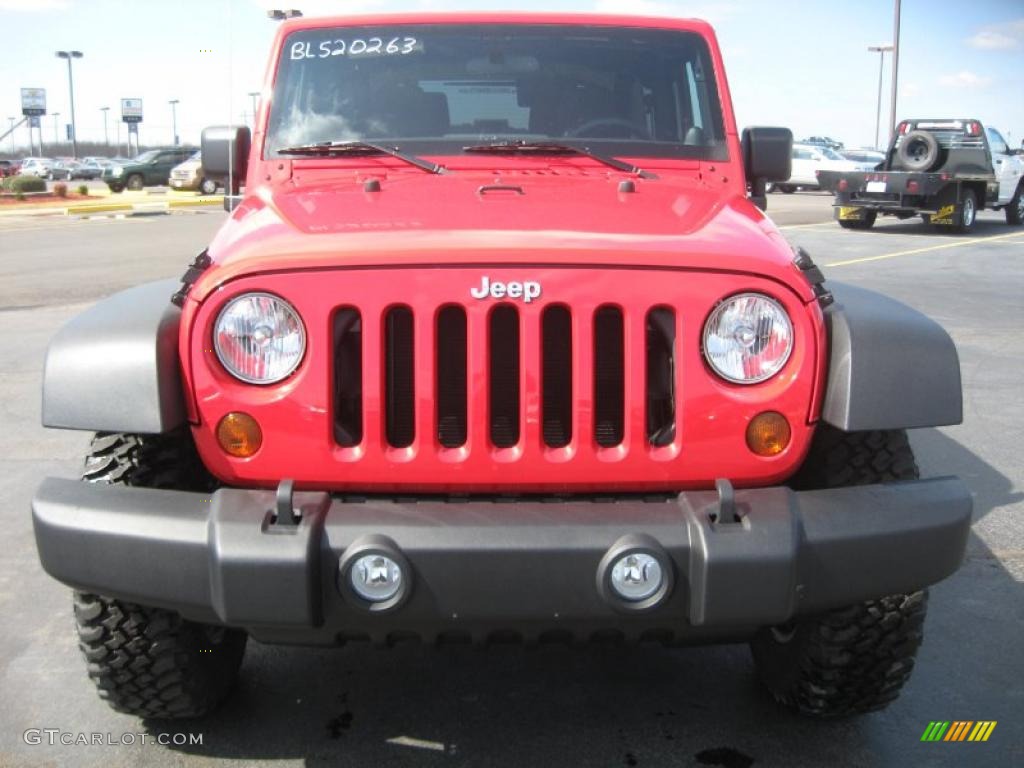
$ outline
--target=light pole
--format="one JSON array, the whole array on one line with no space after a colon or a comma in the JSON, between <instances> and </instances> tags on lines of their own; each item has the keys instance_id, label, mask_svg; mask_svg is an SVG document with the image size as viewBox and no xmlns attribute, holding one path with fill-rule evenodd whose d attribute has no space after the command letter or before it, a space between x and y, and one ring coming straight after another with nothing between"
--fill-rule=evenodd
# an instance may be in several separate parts
<instances>
[{"instance_id":1,"label":"light pole","mask_svg":"<svg viewBox=\"0 0 1024 768\"><path fill-rule=\"evenodd\" d=\"M71 126L73 157L77 159L77 134L75 117L73 84L72 65L72 59L83 58L83 53L79 51L57 51L55 55L59 58L66 59L68 64L69 87L70 97Z\"/></svg>"},{"instance_id":2,"label":"light pole","mask_svg":"<svg viewBox=\"0 0 1024 768\"><path fill-rule=\"evenodd\" d=\"M173 99L168 102L172 110L172 123L173 143L176 147L179 144L176 126L176 106L180 101L177 99Z\"/></svg>"},{"instance_id":3,"label":"light pole","mask_svg":"<svg viewBox=\"0 0 1024 768\"><path fill-rule=\"evenodd\" d=\"M103 107L99 109L103 113L104 129L104 139L105 145L109 150L109 139L107 118L107 114L110 108L108 107Z\"/></svg>"},{"instance_id":4,"label":"light pole","mask_svg":"<svg viewBox=\"0 0 1024 768\"><path fill-rule=\"evenodd\" d=\"M259 95L259 92L249 92L248 94L252 100L252 106L253 124L255 129L257 109L257 99Z\"/></svg>"},{"instance_id":5,"label":"light pole","mask_svg":"<svg viewBox=\"0 0 1024 768\"><path fill-rule=\"evenodd\" d=\"M16 153L16 149L14 133L16 117L8 117L10 124L10 129L9 134L11 142L11 148L12 160Z\"/></svg>"},{"instance_id":6,"label":"light pole","mask_svg":"<svg viewBox=\"0 0 1024 768\"><path fill-rule=\"evenodd\" d=\"M895 0L894 5L894 20L893 49L891 89L890 129L889 133L890 145L895 137L897 118L896 108L897 104L897 90L899 57L901 0Z\"/></svg>"},{"instance_id":7,"label":"light pole","mask_svg":"<svg viewBox=\"0 0 1024 768\"><path fill-rule=\"evenodd\" d=\"M58 127L58 118L61 114L58 112L53 112L54 124L54 143L56 146L59 142Z\"/></svg>"},{"instance_id":8,"label":"light pole","mask_svg":"<svg viewBox=\"0 0 1024 768\"><path fill-rule=\"evenodd\" d=\"M893 50L893 45L881 45L877 46L868 46L869 52L876 52L880 54L880 63L878 85L878 92L876 114L876 129L874 145L875 149L879 149L880 117L882 90L882 83L885 53Z\"/></svg>"}]
</instances>

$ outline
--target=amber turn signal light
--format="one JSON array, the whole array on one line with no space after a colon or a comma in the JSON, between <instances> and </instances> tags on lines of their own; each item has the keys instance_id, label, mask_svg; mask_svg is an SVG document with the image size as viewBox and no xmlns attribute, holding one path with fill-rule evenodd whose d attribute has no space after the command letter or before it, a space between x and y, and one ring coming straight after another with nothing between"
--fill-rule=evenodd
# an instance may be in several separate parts
<instances>
[{"instance_id":1,"label":"amber turn signal light","mask_svg":"<svg viewBox=\"0 0 1024 768\"><path fill-rule=\"evenodd\" d=\"M241 458L246 458L252 456L260 449L262 442L262 431L255 419L251 416L242 412L231 412L224 416L219 422L216 433L219 445L229 455Z\"/></svg>"},{"instance_id":2,"label":"amber turn signal light","mask_svg":"<svg viewBox=\"0 0 1024 768\"><path fill-rule=\"evenodd\" d=\"M751 451L760 456L774 456L779 454L789 445L791 437L791 430L787 420L781 413L769 411L760 413L751 420L746 431L746 442Z\"/></svg>"}]
</instances>

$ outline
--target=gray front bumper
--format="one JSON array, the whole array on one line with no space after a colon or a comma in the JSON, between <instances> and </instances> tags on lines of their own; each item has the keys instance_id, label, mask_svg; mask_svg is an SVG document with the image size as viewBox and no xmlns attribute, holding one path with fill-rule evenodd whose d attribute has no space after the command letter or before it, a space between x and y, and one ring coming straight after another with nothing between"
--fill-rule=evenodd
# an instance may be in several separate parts
<instances>
[{"instance_id":1,"label":"gray front bumper","mask_svg":"<svg viewBox=\"0 0 1024 768\"><path fill-rule=\"evenodd\" d=\"M714 491L684 492L670 502L542 502L440 501L347 503L320 492L296 492L293 503L303 520L289 532L271 524L276 495L270 491L223 489L211 494L115 487L48 477L32 499L33 518L41 564L51 576L77 589L175 610L189 618L244 627L260 638L321 643L358 635L381 640L405 632L433 638L452 632L478 636L506 630L529 635L550 630L587 631L608 628L631 635L664 630L681 639L722 636L855 602L926 587L955 572L963 557L971 521L972 502L966 486L956 477L797 493L781 486L736 491L739 522L717 523L719 497ZM631 535L655 542L671 560L674 588L661 604L646 612L630 611L601 594L598 567L609 549ZM338 568L347 551L368 541L388 541L410 564L412 593L395 611L376 613L367 610L338 586Z\"/></svg>"}]
</instances>

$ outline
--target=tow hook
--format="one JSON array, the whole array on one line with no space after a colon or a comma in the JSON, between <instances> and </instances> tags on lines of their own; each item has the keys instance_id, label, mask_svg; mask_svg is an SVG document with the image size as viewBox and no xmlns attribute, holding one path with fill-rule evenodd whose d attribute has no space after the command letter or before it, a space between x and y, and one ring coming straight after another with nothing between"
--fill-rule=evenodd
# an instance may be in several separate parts
<instances>
[{"instance_id":1,"label":"tow hook","mask_svg":"<svg viewBox=\"0 0 1024 768\"><path fill-rule=\"evenodd\" d=\"M296 529L302 518L302 514L294 509L293 498L294 481L290 479L282 479L278 486L276 493L276 510L271 519L271 526L278 531L282 530L292 532Z\"/></svg>"},{"instance_id":2,"label":"tow hook","mask_svg":"<svg viewBox=\"0 0 1024 768\"><path fill-rule=\"evenodd\" d=\"M724 478L720 478L715 480L715 487L718 494L718 505L717 510L711 513L711 522L715 525L734 525L742 523L742 515L736 510L734 489L730 481Z\"/></svg>"}]
</instances>

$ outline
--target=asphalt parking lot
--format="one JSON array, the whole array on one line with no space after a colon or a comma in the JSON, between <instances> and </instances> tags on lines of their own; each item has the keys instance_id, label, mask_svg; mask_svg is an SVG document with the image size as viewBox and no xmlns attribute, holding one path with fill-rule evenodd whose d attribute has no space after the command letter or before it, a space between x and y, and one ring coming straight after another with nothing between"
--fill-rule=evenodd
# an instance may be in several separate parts
<instances>
[{"instance_id":1,"label":"asphalt parking lot","mask_svg":"<svg viewBox=\"0 0 1024 768\"><path fill-rule=\"evenodd\" d=\"M63 322L100 297L142 281L180 275L185 265L208 241L225 215L216 209L124 218L0 217L0 426L3 545L0 566L0 766L274 765L559 766L999 766L1024 765L1024 469L1019 442L1024 429L1024 328L1020 316L1024 291L1024 228L1008 228L1001 213L983 213L971 236L938 234L919 223L884 220L868 233L842 230L830 220L830 198L821 194L771 195L769 211L790 241L807 248L830 280L850 282L888 293L940 321L958 342L965 392L965 422L960 426L911 434L923 476L959 474L975 496L975 522L964 567L934 590L917 669L902 697L886 711L840 722L812 723L782 711L757 687L745 645L687 649L523 647L306 650L250 645L239 687L220 711L202 721L179 724L145 723L114 713L97 698L75 645L69 592L40 571L28 513L31 494L43 475L76 476L88 435L44 430L39 425L40 373L46 343ZM63 746L26 743L26 729L54 729L75 734L202 733L201 746L126 745ZM934 720L998 720L988 743L920 743L923 730Z\"/></svg>"}]
</instances>

